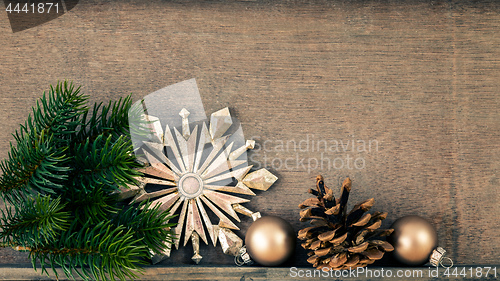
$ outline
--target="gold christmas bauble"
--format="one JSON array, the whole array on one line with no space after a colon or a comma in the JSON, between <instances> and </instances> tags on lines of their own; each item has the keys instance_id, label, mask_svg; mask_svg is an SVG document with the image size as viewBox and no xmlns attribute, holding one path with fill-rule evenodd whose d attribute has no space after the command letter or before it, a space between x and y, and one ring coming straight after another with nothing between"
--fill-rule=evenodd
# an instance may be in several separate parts
<instances>
[{"instance_id":1,"label":"gold christmas bauble","mask_svg":"<svg viewBox=\"0 0 500 281\"><path fill-rule=\"evenodd\" d=\"M245 242L247 250L251 258L258 263L265 266L276 266L286 261L293 253L295 246L295 233L290 223L281 218L274 216L265 216L252 223L247 232L245 238Z\"/></svg>"},{"instance_id":2,"label":"gold christmas bauble","mask_svg":"<svg viewBox=\"0 0 500 281\"><path fill-rule=\"evenodd\" d=\"M407 265L414 266L422 265L429 261L429 258L433 250L437 247L438 239L436 231L432 225L428 221L421 217L413 215L409 215L398 219L393 223L391 227L394 231L388 239L394 247L393 256L400 262Z\"/></svg>"}]
</instances>

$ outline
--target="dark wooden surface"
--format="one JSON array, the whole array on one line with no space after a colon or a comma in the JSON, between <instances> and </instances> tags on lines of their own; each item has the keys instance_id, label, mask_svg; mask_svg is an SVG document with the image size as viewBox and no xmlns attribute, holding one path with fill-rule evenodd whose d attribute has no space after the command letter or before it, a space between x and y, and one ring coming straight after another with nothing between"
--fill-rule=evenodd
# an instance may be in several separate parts
<instances>
[{"instance_id":1,"label":"dark wooden surface","mask_svg":"<svg viewBox=\"0 0 500 281\"><path fill-rule=\"evenodd\" d=\"M373 197L376 201L374 210L390 212L385 227L402 215L416 214L426 217L436 226L441 244L457 264L498 264L500 248L499 170L500 166L500 96L498 92L500 84L500 2L434 1L268 1L219 2L141 1L82 1L71 12L46 24L19 33L12 33L5 13L0 12L0 159L7 156L11 135L25 119L35 101L48 86L64 78L81 85L92 101L108 101L133 92L135 100L168 85L196 77L207 115L227 105L241 122L247 138L254 137L261 146L267 141L267 150L254 151L252 164L258 165L275 158L274 166L268 162L267 167L281 179L267 192L259 192L246 206L267 215L278 215L290 221L297 230L305 225L298 222L298 204L309 196L305 191L314 185L315 174L322 173L330 187L335 187L348 175L353 181L350 203ZM302 147L305 151L275 148L279 143L294 140L298 143L309 138L310 142L360 140L379 144L370 151L326 151ZM352 167L334 168L278 167L279 162L289 158L321 159L321 152L325 158L362 158L365 162L363 170ZM222 254L220 248L202 245L203 265L231 265L232 259ZM8 249L0 249L0 264L28 264L27 255ZM173 253L163 266L190 264L191 248L187 247ZM288 265L306 266L304 250L297 248L295 258ZM251 221L244 217L239 234L242 238Z\"/></svg>"}]
</instances>

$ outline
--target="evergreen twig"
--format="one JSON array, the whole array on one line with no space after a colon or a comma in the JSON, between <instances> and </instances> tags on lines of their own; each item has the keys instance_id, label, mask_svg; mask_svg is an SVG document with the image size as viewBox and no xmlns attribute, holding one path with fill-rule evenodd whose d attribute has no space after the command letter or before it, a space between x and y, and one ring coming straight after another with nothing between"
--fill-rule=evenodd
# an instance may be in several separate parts
<instances>
[{"instance_id":1,"label":"evergreen twig","mask_svg":"<svg viewBox=\"0 0 500 281\"><path fill-rule=\"evenodd\" d=\"M6 159L0 163L0 196L8 203L5 211L1 211L0 222L0 247L12 247L29 252L34 267L40 261L42 272L48 274L47 267L52 268L57 277L56 266L60 266L67 277L74 278L74 272L83 279L108 280L135 278L142 271L141 266L150 255L150 251L158 254L172 243L173 235L170 228L176 224L167 222L172 218L168 213L148 203L138 206L128 206L117 201L117 196L112 193L119 188L125 188L136 183L135 177L143 175L136 170L139 166L135 160L130 130L137 136L147 135L150 131L143 125L141 110L132 106L131 95L106 105L96 104L90 110L86 105L87 97L70 83L62 82L51 88L37 103L28 119L14 135L16 145L11 144L11 150ZM129 126L129 121L138 123L134 126Z\"/></svg>"},{"instance_id":2,"label":"evergreen twig","mask_svg":"<svg viewBox=\"0 0 500 281\"><path fill-rule=\"evenodd\" d=\"M165 247L169 248L173 241L173 233L170 228L177 224L167 222L178 215L170 216L169 212L163 212L160 208L160 204L154 205L150 202L144 201L137 207L130 207L114 219L115 224L133 230L134 236L136 239L143 238L141 241L142 245L149 249L155 253L160 254Z\"/></svg>"},{"instance_id":3,"label":"evergreen twig","mask_svg":"<svg viewBox=\"0 0 500 281\"><path fill-rule=\"evenodd\" d=\"M76 223L72 225L70 230L64 233L60 240L49 243L43 246L31 248L30 255L34 269L36 270L36 261L39 260L42 271L48 274L47 269L47 263L52 268L55 275L58 276L55 265L61 266L65 275L74 279L74 271L83 279L106 280L114 280L117 278L124 280L127 278L137 278L137 273L143 272L140 265L146 263L141 257L147 256L147 249L143 246L137 243L141 240L134 239L132 230L126 230L122 227L112 225L108 222L102 222L94 226L86 224L82 227L78 227Z\"/></svg>"},{"instance_id":4,"label":"evergreen twig","mask_svg":"<svg viewBox=\"0 0 500 281\"><path fill-rule=\"evenodd\" d=\"M18 203L13 208L9 208L5 211L1 210L1 216L0 221L2 225L0 232L0 241L7 242L14 245L25 247L33 247L50 241L56 239L59 233L66 230L69 226L70 213L63 210L65 206L60 202L60 198L53 199L49 196L42 197L39 193L36 197L26 199L24 202Z\"/></svg>"}]
</instances>

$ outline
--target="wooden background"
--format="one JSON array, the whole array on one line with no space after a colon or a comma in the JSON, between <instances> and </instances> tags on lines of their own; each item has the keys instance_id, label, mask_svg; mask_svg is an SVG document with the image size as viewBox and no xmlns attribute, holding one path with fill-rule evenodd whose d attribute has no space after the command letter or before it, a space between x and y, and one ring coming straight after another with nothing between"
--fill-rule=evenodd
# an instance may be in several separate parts
<instances>
[{"instance_id":1,"label":"wooden background","mask_svg":"<svg viewBox=\"0 0 500 281\"><path fill-rule=\"evenodd\" d=\"M428 218L437 228L440 243L457 264L499 264L500 240L499 174L500 162L500 94L500 2L436 1L266 1L218 2L174 1L81 1L71 12L46 24L19 33L12 33L6 14L0 11L0 159L7 156L11 135L25 119L35 101L49 85L67 78L81 85L92 101L109 101L133 92L135 100L168 85L196 77L207 115L227 106L241 122L247 138L254 137L261 146L267 141L267 152L262 149L251 154L253 164L263 165L266 157L268 168L281 179L266 192L260 192L246 206L267 215L277 215L291 221L296 231L305 225L298 221L298 204L308 197L307 189L314 186L314 177L321 172L330 187L335 187L348 175L354 180L350 203L374 197L376 201L374 210L390 212L385 227L402 215L417 214ZM368 141L379 144L370 151L346 151L334 152L302 147L302 151L274 149L280 141L307 141ZM324 158L362 158L364 168L347 167L333 168L307 166L308 159L321 159L321 151ZM203 265L232 265L232 259L222 254L220 248L202 245ZM0 249L0 264L28 264L27 255L8 249ZM165 265L190 264L191 248L187 247L173 253ZM279 160L305 158L305 167L279 167ZM292 265L305 266L305 252L298 248ZM251 219L243 218L239 235L243 237Z\"/></svg>"}]
</instances>

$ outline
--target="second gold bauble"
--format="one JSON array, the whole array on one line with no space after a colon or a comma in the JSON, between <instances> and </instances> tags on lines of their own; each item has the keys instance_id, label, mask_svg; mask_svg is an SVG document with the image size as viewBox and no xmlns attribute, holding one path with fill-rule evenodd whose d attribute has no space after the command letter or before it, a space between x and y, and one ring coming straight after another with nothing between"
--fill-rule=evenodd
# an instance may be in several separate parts
<instances>
[{"instance_id":1,"label":"second gold bauble","mask_svg":"<svg viewBox=\"0 0 500 281\"><path fill-rule=\"evenodd\" d=\"M393 255L398 261L407 265L415 266L424 264L428 261L433 250L437 247L438 239L436 231L432 225L428 221L421 217L413 215L400 218L393 223L391 227L394 231L389 238L389 240L395 248Z\"/></svg>"}]
</instances>

